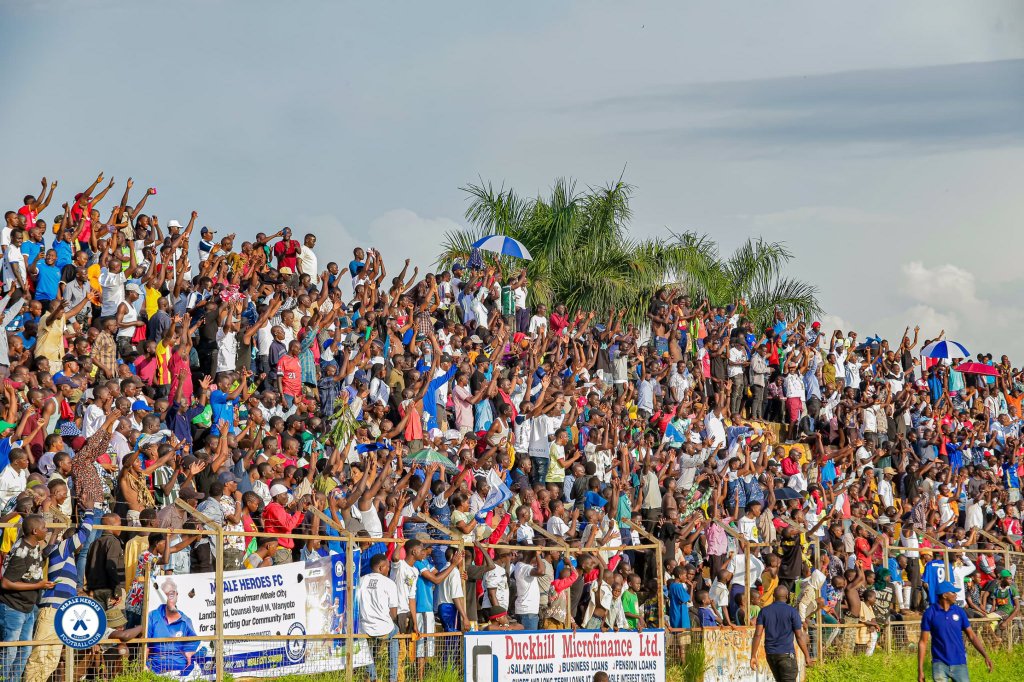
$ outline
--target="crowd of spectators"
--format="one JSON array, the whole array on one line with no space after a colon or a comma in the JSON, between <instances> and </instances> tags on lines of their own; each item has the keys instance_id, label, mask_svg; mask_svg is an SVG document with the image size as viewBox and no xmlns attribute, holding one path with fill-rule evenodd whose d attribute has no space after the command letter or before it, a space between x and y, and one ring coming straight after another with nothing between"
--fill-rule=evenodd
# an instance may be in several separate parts
<instances>
[{"instance_id":1,"label":"crowd of spectators","mask_svg":"<svg viewBox=\"0 0 1024 682\"><path fill-rule=\"evenodd\" d=\"M654 295L643 325L630 324L625 312L532 308L528 274L477 252L434 273L384 261L378 250L355 248L349 263L327 262L312 233L297 241L289 227L245 240L202 227L195 211L183 223L142 212L157 200L151 187L131 206L132 179L118 202L101 203L116 184L101 175L56 209L54 181L4 215L0 353L0 511L3 520L0 626L4 641L56 641L52 611L70 596L87 593L105 605L112 628L136 633L142 622L143 577L255 568L343 552L339 527L363 540L358 596L362 630L379 650L392 634L490 629L700 627L749 625L783 585L805 622L854 624L851 645L871 654L881 628L892 620L918 619L941 583L950 582L967 613L1004 631L1019 613L1016 566L1006 558L1022 541L1019 461L1024 375L1005 357L977 356L993 376L963 374L955 363L919 355L928 340L909 328L891 342L777 312L770 325L755 325L742 299L721 308L669 286ZM59 646L4 647L1 679L45 681L59 664ZM177 499L236 535L182 533L205 528ZM418 637L414 651L421 667L435 652L432 637Z\"/></svg>"}]
</instances>

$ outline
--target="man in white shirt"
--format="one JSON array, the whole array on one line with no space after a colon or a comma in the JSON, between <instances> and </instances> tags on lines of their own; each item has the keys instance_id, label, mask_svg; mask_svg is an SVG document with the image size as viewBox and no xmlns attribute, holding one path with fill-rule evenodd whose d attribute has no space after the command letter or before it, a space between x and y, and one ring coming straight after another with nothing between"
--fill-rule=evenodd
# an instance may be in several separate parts
<instances>
[{"instance_id":1,"label":"man in white shirt","mask_svg":"<svg viewBox=\"0 0 1024 682\"><path fill-rule=\"evenodd\" d=\"M878 481L878 494L883 504L883 508L894 507L894 497L892 479L896 472L892 467L885 467L882 471L881 476Z\"/></svg>"},{"instance_id":2,"label":"man in white shirt","mask_svg":"<svg viewBox=\"0 0 1024 682\"><path fill-rule=\"evenodd\" d=\"M712 439L710 446L710 450L713 454L726 445L727 439L723 414L724 406L716 405L714 409L705 416L705 428L708 438Z\"/></svg>"},{"instance_id":3,"label":"man in white shirt","mask_svg":"<svg viewBox=\"0 0 1024 682\"><path fill-rule=\"evenodd\" d=\"M399 652L398 641L392 637L397 633L396 620L400 604L397 585L388 576L389 562L385 553L374 555L370 563L371 572L360 579L356 592L356 600L360 615L360 631L369 636L371 656L368 671L371 680L377 681L375 662L378 658L380 649L384 642L388 643L390 667L390 682L396 682L398 675L398 664Z\"/></svg>"},{"instance_id":4,"label":"man in white shirt","mask_svg":"<svg viewBox=\"0 0 1024 682\"><path fill-rule=\"evenodd\" d=\"M10 243L5 246L3 252L3 264L2 273L4 282L12 284L23 293L27 290L26 285L26 265L24 256L20 248L25 236L25 231L19 228L12 230Z\"/></svg>"},{"instance_id":5,"label":"man in white shirt","mask_svg":"<svg viewBox=\"0 0 1024 682\"><path fill-rule=\"evenodd\" d=\"M116 314L119 306L125 299L125 291L124 286L127 280L122 270L122 263L120 259L113 259L108 262L108 267L102 270L98 281L102 288L101 295L101 317L110 317Z\"/></svg>"},{"instance_id":6,"label":"man in white shirt","mask_svg":"<svg viewBox=\"0 0 1024 682\"><path fill-rule=\"evenodd\" d=\"M398 601L396 620L399 631L404 634L412 633L412 617L416 594L416 584L419 577L419 571L413 564L415 563L414 550L422 544L417 540L409 540L405 546L405 558L392 564L390 579L397 585Z\"/></svg>"},{"instance_id":7,"label":"man in white shirt","mask_svg":"<svg viewBox=\"0 0 1024 682\"><path fill-rule=\"evenodd\" d=\"M745 395L746 381L746 367L750 364L744 341L741 337L736 337L730 346L727 359L728 360L727 375L732 385L731 400L731 411L735 414L740 413Z\"/></svg>"},{"instance_id":8,"label":"man in white shirt","mask_svg":"<svg viewBox=\"0 0 1024 682\"><path fill-rule=\"evenodd\" d=\"M540 594L538 577L543 574L539 562L539 552L529 552L528 561L520 561L513 565L512 572L516 585L515 615L517 620L525 630L536 630L539 626Z\"/></svg>"},{"instance_id":9,"label":"man in white shirt","mask_svg":"<svg viewBox=\"0 0 1024 682\"><path fill-rule=\"evenodd\" d=\"M438 587L437 594L438 613L446 632L456 632L468 626L468 620L465 609L465 595L462 577L462 569L464 565L464 553L453 547L448 547L445 553L445 559L454 566Z\"/></svg>"},{"instance_id":10,"label":"man in white shirt","mask_svg":"<svg viewBox=\"0 0 1024 682\"><path fill-rule=\"evenodd\" d=\"M507 550L499 550L494 559L495 567L485 574L483 580L484 592L481 605L484 609L488 609L488 620L493 621L498 620L507 615L509 602L509 593L508 572L511 561L511 553Z\"/></svg>"},{"instance_id":11,"label":"man in white shirt","mask_svg":"<svg viewBox=\"0 0 1024 682\"><path fill-rule=\"evenodd\" d=\"M557 404L550 409L548 414L538 414L532 418L529 449L529 455L533 461L534 481L546 481L549 464L549 450L552 436L562 425L564 418Z\"/></svg>"},{"instance_id":12,"label":"man in white shirt","mask_svg":"<svg viewBox=\"0 0 1024 682\"><path fill-rule=\"evenodd\" d=\"M545 305L539 305L530 320L529 325L528 332L531 336L539 334L542 329L546 331L548 324L548 320L546 316L547 309Z\"/></svg>"},{"instance_id":13,"label":"man in white shirt","mask_svg":"<svg viewBox=\"0 0 1024 682\"><path fill-rule=\"evenodd\" d=\"M19 447L11 450L9 454L10 462L0 473L0 509L4 508L10 500L26 490L29 462L27 451Z\"/></svg>"},{"instance_id":14,"label":"man in white shirt","mask_svg":"<svg viewBox=\"0 0 1024 682\"><path fill-rule=\"evenodd\" d=\"M316 236L312 234L307 233L304 238L303 244L299 249L297 255L297 266L300 274L307 274L315 283L318 273L318 261L314 249L316 241Z\"/></svg>"}]
</instances>

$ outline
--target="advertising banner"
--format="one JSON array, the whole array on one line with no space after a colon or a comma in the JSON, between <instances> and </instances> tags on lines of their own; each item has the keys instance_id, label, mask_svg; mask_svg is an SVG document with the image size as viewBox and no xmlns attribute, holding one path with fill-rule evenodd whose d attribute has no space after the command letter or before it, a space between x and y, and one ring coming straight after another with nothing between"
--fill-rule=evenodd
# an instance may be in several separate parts
<instances>
[{"instance_id":1,"label":"advertising banner","mask_svg":"<svg viewBox=\"0 0 1024 682\"><path fill-rule=\"evenodd\" d=\"M465 681L470 682L531 682L543 680L562 682L592 682L595 673L602 670L608 674L610 682L665 682L665 649L664 630L618 632L565 631L471 632L465 633L464 652Z\"/></svg>"},{"instance_id":2,"label":"advertising banner","mask_svg":"<svg viewBox=\"0 0 1024 682\"><path fill-rule=\"evenodd\" d=\"M328 639L308 640L296 638L306 635L343 634L346 623L345 584L345 557L340 554L315 560L257 569L224 572L223 627L225 636L247 636L246 641L225 641L223 655L225 672L238 677L272 677L290 673L338 671L346 667L345 641ZM199 636L201 640L149 644L147 666L153 671L167 676L211 678L215 676L217 607L215 573L155 576L148 588L145 620L147 636L155 638L181 638ZM355 665L366 665L370 660L357 641L353 659Z\"/></svg>"}]
</instances>

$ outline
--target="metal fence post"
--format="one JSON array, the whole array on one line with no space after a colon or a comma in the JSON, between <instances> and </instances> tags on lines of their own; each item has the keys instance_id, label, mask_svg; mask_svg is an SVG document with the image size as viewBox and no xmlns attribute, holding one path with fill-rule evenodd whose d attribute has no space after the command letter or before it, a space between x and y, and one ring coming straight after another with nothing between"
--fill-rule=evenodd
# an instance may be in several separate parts
<instances>
[{"instance_id":1,"label":"metal fence post","mask_svg":"<svg viewBox=\"0 0 1024 682\"><path fill-rule=\"evenodd\" d=\"M346 624L346 681L351 682L353 678L353 658L355 642L354 621L354 566L353 553L355 544L353 535L349 532L346 538L345 574L346 578L345 588Z\"/></svg>"},{"instance_id":2,"label":"metal fence post","mask_svg":"<svg viewBox=\"0 0 1024 682\"><path fill-rule=\"evenodd\" d=\"M218 524L216 528L217 548L217 561L215 571L215 594L216 608L215 631L216 653L215 651L216 681L221 682L224 678L224 620L223 615L224 605L223 601L224 593L224 541L223 528Z\"/></svg>"}]
</instances>

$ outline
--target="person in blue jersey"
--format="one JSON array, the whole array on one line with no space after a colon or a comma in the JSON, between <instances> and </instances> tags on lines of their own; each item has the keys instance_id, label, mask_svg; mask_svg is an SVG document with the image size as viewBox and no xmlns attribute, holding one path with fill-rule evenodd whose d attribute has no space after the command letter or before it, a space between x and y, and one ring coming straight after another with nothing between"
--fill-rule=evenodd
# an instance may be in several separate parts
<instances>
[{"instance_id":1,"label":"person in blue jersey","mask_svg":"<svg viewBox=\"0 0 1024 682\"><path fill-rule=\"evenodd\" d=\"M925 610L921 623L921 632L918 644L918 682L926 682L925 664L926 652L930 648L932 681L937 682L969 682L969 677L964 636L983 658L990 674L993 669L993 665L980 639L972 628L966 612L956 604L957 589L951 582L941 582L936 587L937 600Z\"/></svg>"},{"instance_id":2,"label":"person in blue jersey","mask_svg":"<svg viewBox=\"0 0 1024 682\"><path fill-rule=\"evenodd\" d=\"M63 651L55 630L55 610L66 600L77 595L77 568L74 556L82 546L104 509L99 501L88 505L78 528L68 529L43 551L47 562L47 580L54 586L43 591L33 639L38 642L55 642L51 645L38 645L32 648L25 670L25 682L45 682L58 667Z\"/></svg>"}]
</instances>

